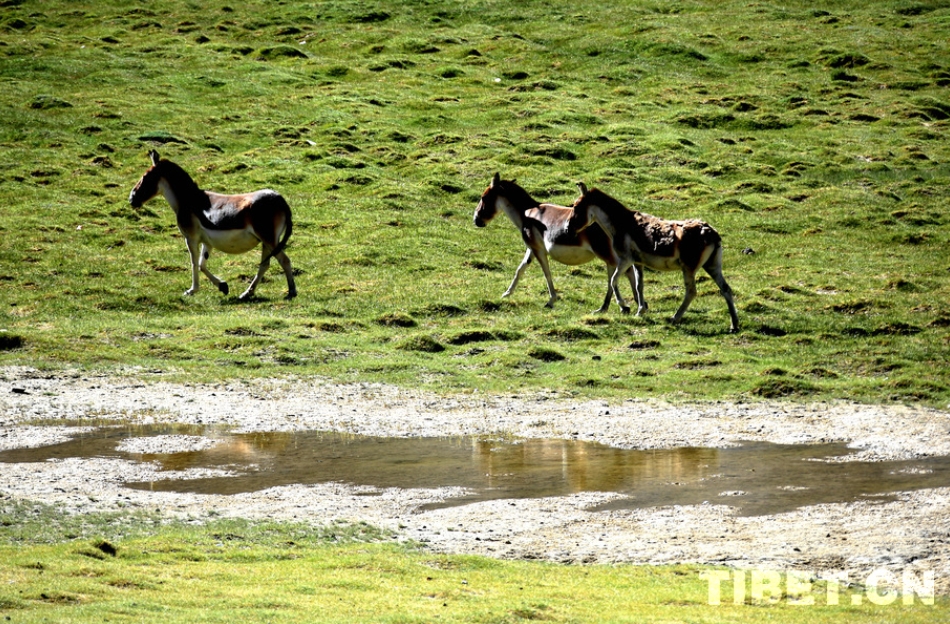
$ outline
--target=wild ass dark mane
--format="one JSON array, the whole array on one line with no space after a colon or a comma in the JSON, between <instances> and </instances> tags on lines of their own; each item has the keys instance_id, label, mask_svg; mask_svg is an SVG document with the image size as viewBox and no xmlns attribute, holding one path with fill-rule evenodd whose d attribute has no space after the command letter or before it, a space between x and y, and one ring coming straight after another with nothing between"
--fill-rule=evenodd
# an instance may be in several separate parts
<instances>
[{"instance_id":1,"label":"wild ass dark mane","mask_svg":"<svg viewBox=\"0 0 950 624\"><path fill-rule=\"evenodd\" d=\"M522 212L539 207L541 203L534 199L524 188L517 184L515 180L506 181L499 178L495 192L505 196L514 207Z\"/></svg>"}]
</instances>

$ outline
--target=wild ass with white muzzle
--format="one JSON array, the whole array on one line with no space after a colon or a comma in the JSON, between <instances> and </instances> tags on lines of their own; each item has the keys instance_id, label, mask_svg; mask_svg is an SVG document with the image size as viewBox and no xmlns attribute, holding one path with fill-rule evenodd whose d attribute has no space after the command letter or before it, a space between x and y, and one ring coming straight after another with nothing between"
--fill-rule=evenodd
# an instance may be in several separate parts
<instances>
[{"instance_id":1,"label":"wild ass with white muzzle","mask_svg":"<svg viewBox=\"0 0 950 624\"><path fill-rule=\"evenodd\" d=\"M630 210L618 201L598 189L588 189L582 182L577 184L581 194L574 204L571 227L582 230L598 223L611 237L614 252L620 261L611 279L611 289L624 312L629 312L617 286L621 273L632 266L635 273L635 292L638 306L637 315L645 312L648 307L643 295L643 266L659 271L681 270L684 278L685 292L683 301L672 319L674 323L679 322L697 293L695 281L696 273L701 266L713 279L726 302L731 320L731 332L738 332L739 324L732 291L722 273L722 241L718 232L708 224L699 220L671 221L658 218L648 214Z\"/></svg>"},{"instance_id":2,"label":"wild ass with white muzzle","mask_svg":"<svg viewBox=\"0 0 950 624\"><path fill-rule=\"evenodd\" d=\"M484 227L494 218L499 210L505 213L519 231L527 248L525 255L503 297L511 295L532 258L536 258L541 266L546 280L550 297L545 306L551 308L558 297L553 284L548 258L573 266L583 264L599 258L608 266L608 286L602 306L597 312L605 312L609 307L612 290L609 280L619 262L605 232L596 224L581 231L574 230L569 225L573 212L572 208L538 202L513 180L502 180L497 172L477 205L473 219L476 227ZM628 268L628 276L632 287L634 283L632 268Z\"/></svg>"},{"instance_id":3,"label":"wild ass with white muzzle","mask_svg":"<svg viewBox=\"0 0 950 624\"><path fill-rule=\"evenodd\" d=\"M227 283L210 272L205 266L212 248L231 254L242 254L262 244L262 258L256 275L239 299L246 300L250 298L268 267L271 258L276 258L283 269L288 283L287 300L297 296L291 263L284 250L292 231L291 211L286 201L277 192L268 189L237 195L226 195L201 190L189 175L177 164L160 158L154 149L149 154L152 164L132 190L129 197L130 204L136 209L161 192L175 213L178 227L184 237L191 258L192 274L192 285L183 295L190 296L199 290L199 269L225 296L230 292Z\"/></svg>"}]
</instances>

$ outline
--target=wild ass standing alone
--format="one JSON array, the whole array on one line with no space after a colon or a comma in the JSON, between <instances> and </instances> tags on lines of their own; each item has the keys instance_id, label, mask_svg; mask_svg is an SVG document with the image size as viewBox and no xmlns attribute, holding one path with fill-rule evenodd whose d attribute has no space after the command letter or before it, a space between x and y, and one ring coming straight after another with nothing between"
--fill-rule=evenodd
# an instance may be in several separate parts
<instances>
[{"instance_id":1,"label":"wild ass standing alone","mask_svg":"<svg viewBox=\"0 0 950 624\"><path fill-rule=\"evenodd\" d=\"M263 190L237 195L225 195L201 190L188 174L175 163L160 158L156 150L149 152L152 164L132 190L129 199L130 204L137 208L161 192L175 212L178 226L185 239L191 257L192 273L192 286L183 295L192 295L199 290L199 270L226 295L230 292L227 283L211 273L205 266L212 248L231 254L245 253L262 243L262 258L256 275L239 299L246 300L252 296L272 257L277 259L285 273L288 285L287 300L297 295L291 263L284 250L292 231L291 211L286 201L275 191Z\"/></svg>"},{"instance_id":2,"label":"wild ass standing alone","mask_svg":"<svg viewBox=\"0 0 950 624\"><path fill-rule=\"evenodd\" d=\"M611 286L618 303L625 312L629 311L617 287L620 274L633 265L636 277L634 290L638 306L637 315L645 312L648 307L643 295L643 266L660 271L682 270L685 289L684 299L671 321L679 322L697 293L695 282L695 274L701 267L713 278L727 304L731 320L731 332L738 331L739 323L732 292L722 273L722 244L720 235L708 224L699 220L669 221L636 211L631 211L618 201L596 188L588 190L582 182L578 184L581 195L575 202L570 227L579 230L591 227L595 221L610 235L614 252L620 260L611 280Z\"/></svg>"},{"instance_id":3,"label":"wild ass standing alone","mask_svg":"<svg viewBox=\"0 0 950 624\"><path fill-rule=\"evenodd\" d=\"M540 204L513 180L505 181L496 173L477 205L474 216L474 224L478 227L485 227L496 215L500 208L520 231L527 250L509 287L502 296L507 297L513 292L524 271L533 258L537 259L544 273L550 297L545 307L552 307L558 296L555 290L548 261L548 257L567 265L580 265L599 258L608 265L608 285L605 298L599 312L608 310L612 291L610 278L619 262L604 231L596 225L579 232L567 226L573 213L571 208L550 204ZM628 276L632 287L634 283L632 269L628 269Z\"/></svg>"}]
</instances>

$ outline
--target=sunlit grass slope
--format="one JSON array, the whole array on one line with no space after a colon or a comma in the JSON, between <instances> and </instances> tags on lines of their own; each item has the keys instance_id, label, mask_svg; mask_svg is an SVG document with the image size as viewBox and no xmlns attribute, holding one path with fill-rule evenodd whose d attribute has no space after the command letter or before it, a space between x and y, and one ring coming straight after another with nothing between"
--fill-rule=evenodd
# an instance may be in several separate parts
<instances>
[{"instance_id":1,"label":"sunlit grass slope","mask_svg":"<svg viewBox=\"0 0 950 624\"><path fill-rule=\"evenodd\" d=\"M950 4L940 1L786 3L612 1L586 4L549 2L156 2L6 0L0 21L0 363L53 367L128 367L205 379L251 375L320 375L339 380L379 380L446 391L540 391L607 397L848 399L917 402L946 407L950 399L946 362L950 359L950 269L948 199L950 192ZM495 171L518 181L540 200L571 203L577 179L602 188L632 207L668 218L700 217L715 225L726 241L725 274L736 292L743 330L730 336L725 306L708 278L680 327L665 323L683 296L680 276L647 274L648 316L595 315L607 279L602 266L554 267L562 299L548 311L540 269L534 265L512 298L500 299L524 251L518 234L503 217L481 231L470 222L477 199ZM250 305L224 297L205 281L196 297L181 297L190 280L183 241L163 198L134 211L126 201L153 148L184 166L204 188L232 193L270 186L286 196L295 211L295 232L288 252L298 271L299 299L282 301L285 285L276 265ZM257 255L215 255L209 266L234 286L254 274Z\"/></svg>"}]
</instances>

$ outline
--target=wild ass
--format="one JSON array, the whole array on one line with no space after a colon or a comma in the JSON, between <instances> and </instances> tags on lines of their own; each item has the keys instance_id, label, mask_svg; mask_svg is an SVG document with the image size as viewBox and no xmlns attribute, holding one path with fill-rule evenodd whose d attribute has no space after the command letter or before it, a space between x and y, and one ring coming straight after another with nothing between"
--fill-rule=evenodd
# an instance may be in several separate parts
<instances>
[{"instance_id":1,"label":"wild ass","mask_svg":"<svg viewBox=\"0 0 950 624\"><path fill-rule=\"evenodd\" d=\"M581 194L573 206L574 214L569 227L580 230L591 227L596 221L611 237L614 252L620 260L611 280L611 286L618 303L625 312L629 311L617 287L620 274L633 265L635 273L635 291L638 307L637 315L646 311L648 307L643 295L643 266L659 271L682 270L685 289L684 299L671 321L679 322L697 293L695 282L696 271L701 267L713 278L726 302L731 319L731 332L738 331L739 323L732 292L722 273L722 261L723 251L721 237L709 224L699 220L671 221L661 219L648 214L630 210L618 201L596 188L589 190L582 182L577 184Z\"/></svg>"},{"instance_id":2,"label":"wild ass","mask_svg":"<svg viewBox=\"0 0 950 624\"><path fill-rule=\"evenodd\" d=\"M510 285L502 297L511 295L532 258L536 258L541 266L546 280L550 297L545 306L551 308L558 297L552 281L548 257L567 265L580 265L599 258L608 266L608 284L604 301L598 312L605 312L609 307L612 289L610 279L618 264L618 260L612 249L609 238L600 227L593 225L580 233L568 226L574 210L567 207L537 202L513 180L505 181L496 173L477 205L474 215L474 226L484 227L494 218L499 210L505 213L520 232L527 249ZM634 283L632 269L628 268L628 276L632 287Z\"/></svg>"},{"instance_id":3,"label":"wild ass","mask_svg":"<svg viewBox=\"0 0 950 624\"><path fill-rule=\"evenodd\" d=\"M190 296L199 290L199 269L225 296L230 292L227 283L210 272L205 266L212 248L231 254L242 254L262 244L262 258L256 275L239 299L246 300L250 298L268 267L271 258L276 258L283 269L288 283L287 300L297 296L291 263L284 250L292 231L291 211L286 201L275 191L266 189L238 195L226 195L201 190L189 175L177 164L161 158L153 149L149 154L152 164L132 190L129 197L130 205L138 208L161 191L175 213L177 224L184 237L191 257L192 285L183 295Z\"/></svg>"}]
</instances>

